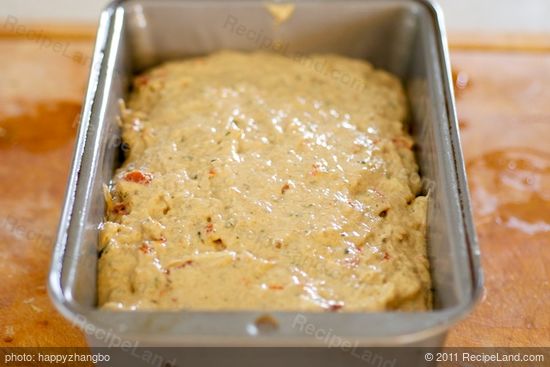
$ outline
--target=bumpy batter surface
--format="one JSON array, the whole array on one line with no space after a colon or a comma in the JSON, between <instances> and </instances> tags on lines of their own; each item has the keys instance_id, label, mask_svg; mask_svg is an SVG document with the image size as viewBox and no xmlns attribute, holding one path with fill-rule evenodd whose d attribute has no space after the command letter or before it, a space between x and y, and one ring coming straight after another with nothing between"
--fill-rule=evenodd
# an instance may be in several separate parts
<instances>
[{"instance_id":1,"label":"bumpy batter surface","mask_svg":"<svg viewBox=\"0 0 550 367\"><path fill-rule=\"evenodd\" d=\"M110 188L106 190L107 217L101 228L98 279L99 304L104 307L124 309L175 309L234 310L239 309L337 311L421 310L431 309L429 265L426 254L426 196L420 196L420 179L412 150L413 142L404 127L406 101L398 79L363 62L330 54L293 59L269 53L243 53L224 51L205 57L168 63L153 69L135 79L135 88L121 114L123 138L129 149L124 165L116 173Z\"/></svg>"}]
</instances>

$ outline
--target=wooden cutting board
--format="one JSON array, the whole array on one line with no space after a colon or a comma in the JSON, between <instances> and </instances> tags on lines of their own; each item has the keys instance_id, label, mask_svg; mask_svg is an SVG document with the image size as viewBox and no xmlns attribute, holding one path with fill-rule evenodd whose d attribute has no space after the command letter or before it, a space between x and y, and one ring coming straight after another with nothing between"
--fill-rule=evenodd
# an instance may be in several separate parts
<instances>
[{"instance_id":1,"label":"wooden cutting board","mask_svg":"<svg viewBox=\"0 0 550 367\"><path fill-rule=\"evenodd\" d=\"M482 301L468 318L453 329L448 340L448 345L495 346L550 346L550 87L550 51L542 52L463 51L454 50L451 57L453 67L463 88L457 91L457 109L476 226L482 254L482 264L485 276L485 289Z\"/></svg>"},{"instance_id":2,"label":"wooden cutting board","mask_svg":"<svg viewBox=\"0 0 550 367\"><path fill-rule=\"evenodd\" d=\"M530 42L528 47L515 48L502 41L495 47L477 47L460 38L459 46L452 51L453 68L458 76L457 98L461 132L486 280L483 299L472 314L452 330L447 342L449 346L493 346L550 345L550 143L550 49L543 43ZM55 311L48 298L45 286L49 262L69 168L80 107L86 83L94 32L74 31L45 33L57 46L24 35L0 34L0 208L0 267L3 271L0 286L0 346L86 346L83 334Z\"/></svg>"}]
</instances>

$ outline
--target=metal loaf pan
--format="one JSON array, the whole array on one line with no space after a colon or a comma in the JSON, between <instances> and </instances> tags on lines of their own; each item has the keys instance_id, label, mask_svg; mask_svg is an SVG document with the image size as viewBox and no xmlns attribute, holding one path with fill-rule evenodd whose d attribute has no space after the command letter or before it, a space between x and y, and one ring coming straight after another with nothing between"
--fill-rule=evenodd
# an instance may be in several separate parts
<instances>
[{"instance_id":1,"label":"metal loaf pan","mask_svg":"<svg viewBox=\"0 0 550 367\"><path fill-rule=\"evenodd\" d=\"M112 2L102 13L77 143L49 279L50 294L58 309L69 319L108 330L128 339L151 345L324 346L326 341L310 330L322 330L362 346L405 346L442 345L447 329L470 311L480 293L482 281L477 244L469 206L469 200L455 114L447 48L440 11L436 5L424 0L298 0L293 15L285 22L276 26L263 1L157 0L128 0ZM434 288L435 306L431 312L328 313L270 312L278 327L265 331L254 321L266 312L257 311L237 312L154 312L132 311L117 312L98 309L96 301L96 274L98 227L104 216L102 185L109 182L116 167L120 162L120 138L116 119L119 99L126 96L131 78L137 72L166 60L210 53L219 49L269 49L289 54L331 52L364 59L399 76L405 85L411 108L411 130L418 144L418 158L426 188L430 193L428 242ZM305 331L304 321L314 326Z\"/></svg>"}]
</instances>

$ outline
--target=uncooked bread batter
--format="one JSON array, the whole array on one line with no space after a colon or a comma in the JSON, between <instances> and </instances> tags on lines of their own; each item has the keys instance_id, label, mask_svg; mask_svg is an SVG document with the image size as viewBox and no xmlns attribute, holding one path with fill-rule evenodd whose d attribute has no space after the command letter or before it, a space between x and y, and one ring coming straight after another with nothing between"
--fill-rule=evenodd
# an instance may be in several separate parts
<instances>
[{"instance_id":1,"label":"uncooked bread batter","mask_svg":"<svg viewBox=\"0 0 550 367\"><path fill-rule=\"evenodd\" d=\"M338 311L425 310L431 308L430 276L426 250L426 196L420 196L420 179L412 150L413 142L404 127L406 100L398 79L362 61L331 55L294 59L269 53L244 53L225 51L208 56L166 63L136 78L133 92L121 114L122 135L130 150L106 192L106 218L101 228L98 279L99 305L119 309L281 310ZM323 72L314 66L323 64Z\"/></svg>"}]
</instances>

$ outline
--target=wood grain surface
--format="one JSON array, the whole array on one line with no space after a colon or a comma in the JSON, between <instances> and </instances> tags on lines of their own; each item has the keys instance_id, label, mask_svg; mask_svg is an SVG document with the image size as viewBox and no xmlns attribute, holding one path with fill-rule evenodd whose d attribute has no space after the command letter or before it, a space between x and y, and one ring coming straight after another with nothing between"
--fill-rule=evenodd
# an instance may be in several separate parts
<instances>
[{"instance_id":1,"label":"wood grain surface","mask_svg":"<svg viewBox=\"0 0 550 367\"><path fill-rule=\"evenodd\" d=\"M537 52L521 51L495 52L466 47L452 52L453 68L457 77L457 98L461 132L486 280L484 297L471 315L452 329L447 342L448 346L493 346L550 345L550 143L550 53L537 47ZM60 46L54 47L31 39L8 37L0 40L0 195L0 266L2 273L0 284L0 346L86 346L83 334L57 313L48 298L45 286L51 252L72 153L76 125L86 82L92 45L92 40L59 38Z\"/></svg>"},{"instance_id":2,"label":"wood grain surface","mask_svg":"<svg viewBox=\"0 0 550 367\"><path fill-rule=\"evenodd\" d=\"M88 73L88 65L84 62L76 62L71 56L78 54L91 54L91 41L78 42L60 41L66 52L60 52L51 48L45 48L40 42L17 40L0 40L0 267L2 274L0 285L0 346L84 346L85 342L82 334L55 311L47 295L46 282L52 248L66 184L81 103Z\"/></svg>"},{"instance_id":3,"label":"wood grain surface","mask_svg":"<svg viewBox=\"0 0 550 367\"><path fill-rule=\"evenodd\" d=\"M482 254L482 264L485 276L485 288L483 300L469 317L452 330L447 345L490 346L550 346L550 87L550 53L457 51L452 53L451 59L460 88L457 88L457 109L476 226Z\"/></svg>"}]
</instances>

